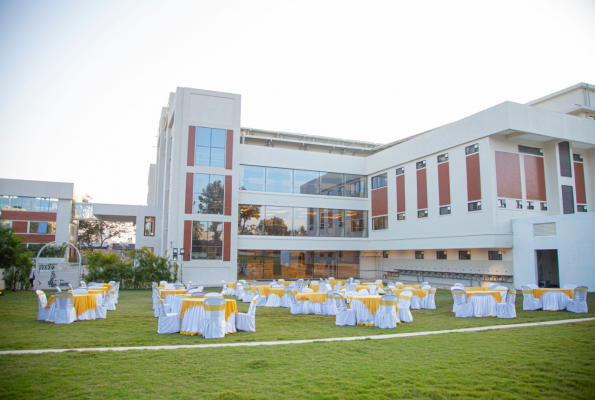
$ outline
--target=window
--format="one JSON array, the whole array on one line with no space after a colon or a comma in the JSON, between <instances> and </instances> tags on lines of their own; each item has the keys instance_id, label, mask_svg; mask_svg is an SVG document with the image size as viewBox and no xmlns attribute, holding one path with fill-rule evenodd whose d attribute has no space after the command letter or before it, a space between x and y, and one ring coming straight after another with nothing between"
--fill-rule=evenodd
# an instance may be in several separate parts
<instances>
[{"instance_id":1,"label":"window","mask_svg":"<svg viewBox=\"0 0 595 400\"><path fill-rule=\"evenodd\" d=\"M205 259L212 260L222 260L223 236L223 222L207 222L193 221L192 228L192 239L191 260L198 260Z\"/></svg>"},{"instance_id":2,"label":"window","mask_svg":"<svg viewBox=\"0 0 595 400\"><path fill-rule=\"evenodd\" d=\"M382 252L383 258L388 259L389 257L388 251L384 251Z\"/></svg>"},{"instance_id":3,"label":"window","mask_svg":"<svg viewBox=\"0 0 595 400\"><path fill-rule=\"evenodd\" d=\"M571 186L562 185L562 194L563 210L563 214L570 214L574 213L574 198L573 187Z\"/></svg>"},{"instance_id":4,"label":"window","mask_svg":"<svg viewBox=\"0 0 595 400\"><path fill-rule=\"evenodd\" d=\"M56 222L30 222L29 225L29 233L40 234L55 234L56 228Z\"/></svg>"},{"instance_id":5,"label":"window","mask_svg":"<svg viewBox=\"0 0 595 400\"><path fill-rule=\"evenodd\" d=\"M319 181L320 173L316 171L298 170L294 170L294 176L293 193L304 194L310 194L314 195L319 194Z\"/></svg>"},{"instance_id":6,"label":"window","mask_svg":"<svg viewBox=\"0 0 595 400\"><path fill-rule=\"evenodd\" d=\"M580 154L573 154L573 161L578 162L583 162L583 156Z\"/></svg>"},{"instance_id":7,"label":"window","mask_svg":"<svg viewBox=\"0 0 595 400\"><path fill-rule=\"evenodd\" d=\"M478 144L475 144L465 147L465 153L466 155L470 155L478 152L479 150Z\"/></svg>"},{"instance_id":8,"label":"window","mask_svg":"<svg viewBox=\"0 0 595 400\"><path fill-rule=\"evenodd\" d=\"M534 207L534 202L532 201L527 201L527 210L532 210L536 209Z\"/></svg>"},{"instance_id":9,"label":"window","mask_svg":"<svg viewBox=\"0 0 595 400\"><path fill-rule=\"evenodd\" d=\"M264 210L264 206L256 205L238 205L238 234L243 235L263 235L262 217Z\"/></svg>"},{"instance_id":10,"label":"window","mask_svg":"<svg viewBox=\"0 0 595 400\"><path fill-rule=\"evenodd\" d=\"M447 252L445 251L436 251L436 258L439 260L446 260L447 258Z\"/></svg>"},{"instance_id":11,"label":"window","mask_svg":"<svg viewBox=\"0 0 595 400\"><path fill-rule=\"evenodd\" d=\"M367 182L366 176L349 174L344 174L345 184L345 189L344 196L349 197L366 197L366 180Z\"/></svg>"},{"instance_id":12,"label":"window","mask_svg":"<svg viewBox=\"0 0 595 400\"><path fill-rule=\"evenodd\" d=\"M488 251L488 259L491 260L502 260L502 255L500 251Z\"/></svg>"},{"instance_id":13,"label":"window","mask_svg":"<svg viewBox=\"0 0 595 400\"><path fill-rule=\"evenodd\" d=\"M424 259L424 251L415 251L415 259Z\"/></svg>"},{"instance_id":14,"label":"window","mask_svg":"<svg viewBox=\"0 0 595 400\"><path fill-rule=\"evenodd\" d=\"M519 209L523 209L523 205L522 200L516 200L516 208Z\"/></svg>"},{"instance_id":15,"label":"window","mask_svg":"<svg viewBox=\"0 0 595 400\"><path fill-rule=\"evenodd\" d=\"M194 174L194 183L193 188L194 192L193 199L193 214L223 214L224 192L224 176L220 175Z\"/></svg>"},{"instance_id":16,"label":"window","mask_svg":"<svg viewBox=\"0 0 595 400\"><path fill-rule=\"evenodd\" d=\"M0 220L0 227L8 229L9 227L10 229L12 225L12 221L4 220Z\"/></svg>"},{"instance_id":17,"label":"window","mask_svg":"<svg viewBox=\"0 0 595 400\"><path fill-rule=\"evenodd\" d=\"M372 218L373 226L373 230L381 230L388 229L388 219L387 215L382 217L376 217Z\"/></svg>"},{"instance_id":18,"label":"window","mask_svg":"<svg viewBox=\"0 0 595 400\"><path fill-rule=\"evenodd\" d=\"M424 218L428 217L428 210L426 209L422 210L418 210L418 218Z\"/></svg>"},{"instance_id":19,"label":"window","mask_svg":"<svg viewBox=\"0 0 595 400\"><path fill-rule=\"evenodd\" d=\"M472 202L468 203L468 210L469 212L480 211L482 210L481 201L475 201L477 202Z\"/></svg>"},{"instance_id":20,"label":"window","mask_svg":"<svg viewBox=\"0 0 595 400\"><path fill-rule=\"evenodd\" d=\"M506 200L504 199L498 199L498 208L506 208Z\"/></svg>"},{"instance_id":21,"label":"window","mask_svg":"<svg viewBox=\"0 0 595 400\"><path fill-rule=\"evenodd\" d=\"M320 209L320 237L340 237L344 236L344 227L343 223L344 219L344 211L335 209Z\"/></svg>"},{"instance_id":22,"label":"window","mask_svg":"<svg viewBox=\"0 0 595 400\"><path fill-rule=\"evenodd\" d=\"M372 177L372 189L382 188L387 186L387 174L386 173Z\"/></svg>"},{"instance_id":23,"label":"window","mask_svg":"<svg viewBox=\"0 0 595 400\"><path fill-rule=\"evenodd\" d=\"M541 202L540 205L542 211L547 211L548 209L547 203L545 202Z\"/></svg>"},{"instance_id":24,"label":"window","mask_svg":"<svg viewBox=\"0 0 595 400\"><path fill-rule=\"evenodd\" d=\"M344 179L343 174L336 173L320 172L320 194L330 196L343 196L344 186L343 178Z\"/></svg>"},{"instance_id":25,"label":"window","mask_svg":"<svg viewBox=\"0 0 595 400\"><path fill-rule=\"evenodd\" d=\"M439 211L441 216L442 215L450 215L451 213L451 206L444 206L439 208L441 209Z\"/></svg>"},{"instance_id":26,"label":"window","mask_svg":"<svg viewBox=\"0 0 595 400\"><path fill-rule=\"evenodd\" d=\"M288 207L266 206L265 211L266 209L264 227L265 235L274 236L290 236L293 228L292 219L292 208Z\"/></svg>"},{"instance_id":27,"label":"window","mask_svg":"<svg viewBox=\"0 0 595 400\"><path fill-rule=\"evenodd\" d=\"M404 213L400 213L398 214L397 215L397 220L405 220L406 218L406 214Z\"/></svg>"},{"instance_id":28,"label":"window","mask_svg":"<svg viewBox=\"0 0 595 400\"><path fill-rule=\"evenodd\" d=\"M532 154L532 155L543 156L543 151L541 148L537 148L519 145L518 147L518 151L521 153Z\"/></svg>"},{"instance_id":29,"label":"window","mask_svg":"<svg viewBox=\"0 0 595 400\"><path fill-rule=\"evenodd\" d=\"M155 236L155 217L145 217L144 228L144 236Z\"/></svg>"},{"instance_id":30,"label":"window","mask_svg":"<svg viewBox=\"0 0 595 400\"><path fill-rule=\"evenodd\" d=\"M437 157L437 161L438 163L442 163L447 161L449 160L449 156L448 153L444 153L446 154L438 155Z\"/></svg>"},{"instance_id":31,"label":"window","mask_svg":"<svg viewBox=\"0 0 595 400\"><path fill-rule=\"evenodd\" d=\"M265 191L265 167L252 166L244 165L240 165L240 190L261 191Z\"/></svg>"},{"instance_id":32,"label":"window","mask_svg":"<svg viewBox=\"0 0 595 400\"><path fill-rule=\"evenodd\" d=\"M318 208L305 208L297 207L293 209L294 214L293 225L293 236L309 236L314 237L318 236L319 229L318 212Z\"/></svg>"},{"instance_id":33,"label":"window","mask_svg":"<svg viewBox=\"0 0 595 400\"><path fill-rule=\"evenodd\" d=\"M396 169L396 175L402 175L406 172L405 171L404 167L401 167Z\"/></svg>"},{"instance_id":34,"label":"window","mask_svg":"<svg viewBox=\"0 0 595 400\"><path fill-rule=\"evenodd\" d=\"M293 170L289 169L276 168L266 167L266 192L292 193Z\"/></svg>"},{"instance_id":35,"label":"window","mask_svg":"<svg viewBox=\"0 0 595 400\"><path fill-rule=\"evenodd\" d=\"M563 142L559 142L558 145L559 155L560 173L562 177L572 177L571 163L570 158L570 146L568 141Z\"/></svg>"},{"instance_id":36,"label":"window","mask_svg":"<svg viewBox=\"0 0 595 400\"><path fill-rule=\"evenodd\" d=\"M24 211L43 212L52 212L56 213L58 210L58 199L42 198L30 197L16 196L2 195L0 198L0 210Z\"/></svg>"},{"instance_id":37,"label":"window","mask_svg":"<svg viewBox=\"0 0 595 400\"><path fill-rule=\"evenodd\" d=\"M195 154L195 166L225 167L225 155L226 131L222 129L218 129L202 127L196 127Z\"/></svg>"},{"instance_id":38,"label":"window","mask_svg":"<svg viewBox=\"0 0 595 400\"><path fill-rule=\"evenodd\" d=\"M533 224L534 230L534 236L536 237L549 236L556 236L556 223L536 223L538 224Z\"/></svg>"},{"instance_id":39,"label":"window","mask_svg":"<svg viewBox=\"0 0 595 400\"><path fill-rule=\"evenodd\" d=\"M577 212L587 212L587 206L585 205L577 205Z\"/></svg>"},{"instance_id":40,"label":"window","mask_svg":"<svg viewBox=\"0 0 595 400\"><path fill-rule=\"evenodd\" d=\"M426 162L424 159L423 161L417 162L416 165L416 169L422 169L426 167Z\"/></svg>"},{"instance_id":41,"label":"window","mask_svg":"<svg viewBox=\"0 0 595 400\"><path fill-rule=\"evenodd\" d=\"M459 251L459 260L471 260L471 252L467 250L463 250L465 251Z\"/></svg>"},{"instance_id":42,"label":"window","mask_svg":"<svg viewBox=\"0 0 595 400\"><path fill-rule=\"evenodd\" d=\"M367 237L367 211L351 210L345 210L345 237Z\"/></svg>"},{"instance_id":43,"label":"window","mask_svg":"<svg viewBox=\"0 0 595 400\"><path fill-rule=\"evenodd\" d=\"M590 115L589 114L588 119L595 120L595 115Z\"/></svg>"}]
</instances>

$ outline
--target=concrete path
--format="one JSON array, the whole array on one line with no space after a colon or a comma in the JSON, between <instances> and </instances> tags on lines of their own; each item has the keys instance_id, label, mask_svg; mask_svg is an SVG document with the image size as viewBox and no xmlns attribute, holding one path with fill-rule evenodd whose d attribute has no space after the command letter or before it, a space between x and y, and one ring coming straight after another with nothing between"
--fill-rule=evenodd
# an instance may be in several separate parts
<instances>
[{"instance_id":1,"label":"concrete path","mask_svg":"<svg viewBox=\"0 0 595 400\"><path fill-rule=\"evenodd\" d=\"M265 342L252 342L209 344L185 345L157 346L121 347L85 348L61 349L19 350L0 351L0 356L7 355L39 354L52 353L59 353L71 351L82 352L99 351L97 352L112 351L151 350L166 350L204 348L237 347L270 346L327 342L337 342L367 340L378 340L424 336L453 333L479 332L484 331L506 329L534 327L593 321L595 321L595 318L580 318L576 319L528 323L493 326L460 329L396 334L352 337L300 340Z\"/></svg>"}]
</instances>

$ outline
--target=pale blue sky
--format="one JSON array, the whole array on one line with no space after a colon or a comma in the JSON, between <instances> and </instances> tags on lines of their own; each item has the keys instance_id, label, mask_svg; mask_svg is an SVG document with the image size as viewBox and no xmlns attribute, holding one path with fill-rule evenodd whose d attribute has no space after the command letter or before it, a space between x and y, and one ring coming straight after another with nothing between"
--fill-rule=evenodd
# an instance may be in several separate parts
<instances>
[{"instance_id":1,"label":"pale blue sky","mask_svg":"<svg viewBox=\"0 0 595 400\"><path fill-rule=\"evenodd\" d=\"M156 1L0 0L0 177L73 182L98 202L143 204L146 200L148 166L155 158L156 131L160 111L177 85L242 94L242 126L387 143L451 122L507 100L523 103L583 81L595 84L595 56L590 42L595 35L595 1L353 1Z\"/></svg>"}]
</instances>

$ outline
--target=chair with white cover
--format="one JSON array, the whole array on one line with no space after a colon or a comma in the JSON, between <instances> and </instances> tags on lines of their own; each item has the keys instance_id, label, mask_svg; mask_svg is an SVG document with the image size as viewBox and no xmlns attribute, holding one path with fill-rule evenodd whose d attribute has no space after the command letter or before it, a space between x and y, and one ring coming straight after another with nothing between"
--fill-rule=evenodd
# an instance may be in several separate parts
<instances>
[{"instance_id":1,"label":"chair with white cover","mask_svg":"<svg viewBox=\"0 0 595 400\"><path fill-rule=\"evenodd\" d=\"M380 303L379 308L374 315L374 325L382 329L394 329L400 321L396 310L398 298L394 295L385 295L380 298Z\"/></svg>"},{"instance_id":2,"label":"chair with white cover","mask_svg":"<svg viewBox=\"0 0 595 400\"><path fill-rule=\"evenodd\" d=\"M587 295L588 289L586 286L578 286L574 289L573 298L568 301L566 309L571 312L578 313L588 313L587 299Z\"/></svg>"},{"instance_id":3,"label":"chair with white cover","mask_svg":"<svg viewBox=\"0 0 595 400\"><path fill-rule=\"evenodd\" d=\"M303 302L297 302L295 295L292 293L289 298L290 302L290 314L296 314L294 315L303 314Z\"/></svg>"},{"instance_id":4,"label":"chair with white cover","mask_svg":"<svg viewBox=\"0 0 595 400\"><path fill-rule=\"evenodd\" d=\"M334 298L336 305L337 311L335 324L339 326L346 326L344 325L355 326L356 324L356 320L355 313L353 309L348 309L345 302L345 298L339 294L334 294Z\"/></svg>"},{"instance_id":5,"label":"chair with white cover","mask_svg":"<svg viewBox=\"0 0 595 400\"><path fill-rule=\"evenodd\" d=\"M225 337L226 332L225 309L225 300L221 297L211 297L205 299L204 303L205 315L205 322L203 335L205 339L213 339Z\"/></svg>"},{"instance_id":6,"label":"chair with white cover","mask_svg":"<svg viewBox=\"0 0 595 400\"><path fill-rule=\"evenodd\" d=\"M377 293L376 294L377 285L373 284L374 285L367 285L370 295L376 295Z\"/></svg>"},{"instance_id":7,"label":"chair with white cover","mask_svg":"<svg viewBox=\"0 0 595 400\"><path fill-rule=\"evenodd\" d=\"M397 304L398 313L398 317L401 322L413 322L413 318L410 311L410 307L412 295L412 291L406 291L399 293Z\"/></svg>"},{"instance_id":8,"label":"chair with white cover","mask_svg":"<svg viewBox=\"0 0 595 400\"><path fill-rule=\"evenodd\" d=\"M562 288L567 289L573 289L573 290L577 287L579 286L572 284L566 284L562 286L564 287Z\"/></svg>"},{"instance_id":9,"label":"chair with white cover","mask_svg":"<svg viewBox=\"0 0 595 400\"><path fill-rule=\"evenodd\" d=\"M61 292L61 288L60 290L59 286L56 286L56 288L57 292Z\"/></svg>"},{"instance_id":10,"label":"chair with white cover","mask_svg":"<svg viewBox=\"0 0 595 400\"><path fill-rule=\"evenodd\" d=\"M453 296L455 317L464 318L474 317L473 308L473 304L468 301L466 292L458 288L452 288L451 292Z\"/></svg>"},{"instance_id":11,"label":"chair with white cover","mask_svg":"<svg viewBox=\"0 0 595 400\"><path fill-rule=\"evenodd\" d=\"M333 290L340 291L342 287L342 284L343 283L339 282L334 285Z\"/></svg>"},{"instance_id":12,"label":"chair with white cover","mask_svg":"<svg viewBox=\"0 0 595 400\"><path fill-rule=\"evenodd\" d=\"M222 292L223 295L233 295L235 294L235 290L232 288L228 286L230 285L225 284L223 289ZM224 282L223 280L222 282Z\"/></svg>"},{"instance_id":13,"label":"chair with white cover","mask_svg":"<svg viewBox=\"0 0 595 400\"><path fill-rule=\"evenodd\" d=\"M437 289L436 287L431 287L426 297L426 309L436 309L435 298L435 296Z\"/></svg>"},{"instance_id":14,"label":"chair with white cover","mask_svg":"<svg viewBox=\"0 0 595 400\"><path fill-rule=\"evenodd\" d=\"M465 292L466 292L467 289L465 287L457 286L452 286L450 289L452 294L452 291L456 289L457 290L461 290ZM452 311L454 314L456 306L456 302L457 301L453 301L453 306ZM454 296L453 299L454 300Z\"/></svg>"},{"instance_id":15,"label":"chair with white cover","mask_svg":"<svg viewBox=\"0 0 595 400\"><path fill-rule=\"evenodd\" d=\"M281 306L281 299L277 294L273 293L269 293L265 306L266 307L268 307L277 308Z\"/></svg>"},{"instance_id":16,"label":"chair with white cover","mask_svg":"<svg viewBox=\"0 0 595 400\"><path fill-rule=\"evenodd\" d=\"M355 285L351 284L346 284L345 286L346 292L350 291L357 292L357 289Z\"/></svg>"},{"instance_id":17,"label":"chair with white cover","mask_svg":"<svg viewBox=\"0 0 595 400\"><path fill-rule=\"evenodd\" d=\"M331 290L327 292L326 293L325 301L326 302L321 305L321 315L328 315L335 316L337 312L336 303L334 299L334 295L339 293L339 291Z\"/></svg>"},{"instance_id":18,"label":"chair with white cover","mask_svg":"<svg viewBox=\"0 0 595 400\"><path fill-rule=\"evenodd\" d=\"M115 299L115 290L112 286L108 292L108 311L114 311L116 310Z\"/></svg>"},{"instance_id":19,"label":"chair with white cover","mask_svg":"<svg viewBox=\"0 0 595 400\"><path fill-rule=\"evenodd\" d=\"M95 318L98 319L106 319L107 317L108 299L107 295L98 295L97 298L98 298L97 303L97 307L95 311ZM159 302L155 301L157 305L157 309L155 310L157 314L156 317L158 317L158 313L159 311L158 307L158 303Z\"/></svg>"},{"instance_id":20,"label":"chair with white cover","mask_svg":"<svg viewBox=\"0 0 595 400\"><path fill-rule=\"evenodd\" d=\"M259 297L257 294L252 300L247 313L235 313L236 323L236 329L249 332L255 332L255 316L256 304Z\"/></svg>"},{"instance_id":21,"label":"chair with white cover","mask_svg":"<svg viewBox=\"0 0 595 400\"><path fill-rule=\"evenodd\" d=\"M256 288L256 294L258 297L256 304L256 307L265 307L267 299L266 296L261 295L259 290L260 289Z\"/></svg>"},{"instance_id":22,"label":"chair with white cover","mask_svg":"<svg viewBox=\"0 0 595 400\"><path fill-rule=\"evenodd\" d=\"M413 296L412 301L412 307L410 308L414 309L413 305L414 303L414 299L419 299L419 308L422 309L427 309L428 307L429 290L432 288L428 285L424 285L421 289L427 291L425 297L421 298L417 296Z\"/></svg>"},{"instance_id":23,"label":"chair with white cover","mask_svg":"<svg viewBox=\"0 0 595 400\"><path fill-rule=\"evenodd\" d=\"M76 311L73 305L73 294L65 292L61 292L54 295L54 299L56 304L54 318L54 324L70 324L76 320Z\"/></svg>"},{"instance_id":24,"label":"chair with white cover","mask_svg":"<svg viewBox=\"0 0 595 400\"><path fill-rule=\"evenodd\" d=\"M462 288L466 289L466 286L460 283L455 283L454 286L457 287L457 286Z\"/></svg>"},{"instance_id":25,"label":"chair with white cover","mask_svg":"<svg viewBox=\"0 0 595 400\"><path fill-rule=\"evenodd\" d=\"M234 294L237 298L240 301L243 296L243 283L237 282L236 285L235 293Z\"/></svg>"},{"instance_id":26,"label":"chair with white cover","mask_svg":"<svg viewBox=\"0 0 595 400\"><path fill-rule=\"evenodd\" d=\"M166 313L164 308L162 299L158 299L159 311L158 329L157 334L169 334L176 333L180 332L180 321L178 313Z\"/></svg>"},{"instance_id":27,"label":"chair with white cover","mask_svg":"<svg viewBox=\"0 0 595 400\"><path fill-rule=\"evenodd\" d=\"M532 289L527 285L525 286L521 286L522 291L523 295L523 310L537 310L542 309L542 304L540 299L535 299L533 295Z\"/></svg>"},{"instance_id":28,"label":"chair with white cover","mask_svg":"<svg viewBox=\"0 0 595 400\"><path fill-rule=\"evenodd\" d=\"M357 291L357 295L360 296L369 296L370 294L368 290L366 289L361 289Z\"/></svg>"},{"instance_id":29,"label":"chair with white cover","mask_svg":"<svg viewBox=\"0 0 595 400\"><path fill-rule=\"evenodd\" d=\"M214 292L210 292L212 293L207 293L206 292L205 297L209 298L207 297L216 297L223 298L223 297L220 293Z\"/></svg>"},{"instance_id":30,"label":"chair with white cover","mask_svg":"<svg viewBox=\"0 0 595 400\"><path fill-rule=\"evenodd\" d=\"M486 292L481 293L473 294L469 300L473 307L473 315L476 317L493 317L497 316L497 307L498 303L494 297L490 294Z\"/></svg>"},{"instance_id":31,"label":"chair with white cover","mask_svg":"<svg viewBox=\"0 0 595 400\"><path fill-rule=\"evenodd\" d=\"M73 294L87 294L89 293L87 289L85 288L77 288L72 291Z\"/></svg>"},{"instance_id":32,"label":"chair with white cover","mask_svg":"<svg viewBox=\"0 0 595 400\"><path fill-rule=\"evenodd\" d=\"M250 303L252 299L253 295L251 286L248 284L244 284L243 287L243 292L242 302L245 303Z\"/></svg>"},{"instance_id":33,"label":"chair with white cover","mask_svg":"<svg viewBox=\"0 0 595 400\"><path fill-rule=\"evenodd\" d=\"M303 288L302 293L313 293L314 291L312 289L308 288Z\"/></svg>"},{"instance_id":34,"label":"chair with white cover","mask_svg":"<svg viewBox=\"0 0 595 400\"><path fill-rule=\"evenodd\" d=\"M50 308L46 309L45 308L47 304L47 298L46 294L42 291L40 290L36 290L36 292L38 300L38 316L37 320L41 320L44 321L47 319L50 312Z\"/></svg>"},{"instance_id":35,"label":"chair with white cover","mask_svg":"<svg viewBox=\"0 0 595 400\"><path fill-rule=\"evenodd\" d=\"M318 292L321 293L327 293L330 289L330 285L325 282L320 282L319 285Z\"/></svg>"},{"instance_id":36,"label":"chair with white cover","mask_svg":"<svg viewBox=\"0 0 595 400\"><path fill-rule=\"evenodd\" d=\"M500 285L493 283L489 283L491 284L487 284L487 287L490 288L491 291L493 287L498 286Z\"/></svg>"},{"instance_id":37,"label":"chair with white cover","mask_svg":"<svg viewBox=\"0 0 595 400\"><path fill-rule=\"evenodd\" d=\"M86 289L87 285L84 281L80 281L79 286L81 287L85 287Z\"/></svg>"},{"instance_id":38,"label":"chair with white cover","mask_svg":"<svg viewBox=\"0 0 595 400\"><path fill-rule=\"evenodd\" d=\"M501 295L502 301L500 302L501 304L505 304L507 299L508 288L504 286L500 286L496 285L497 286L492 286L491 291L499 291Z\"/></svg>"},{"instance_id":39,"label":"chair with white cover","mask_svg":"<svg viewBox=\"0 0 595 400\"><path fill-rule=\"evenodd\" d=\"M425 282L420 283L419 286L422 287L428 285L429 285L429 283L424 281Z\"/></svg>"},{"instance_id":40,"label":"chair with white cover","mask_svg":"<svg viewBox=\"0 0 595 400\"><path fill-rule=\"evenodd\" d=\"M497 318L516 318L516 303L515 305L516 297L516 289L508 289L507 300L505 303L501 303L497 305Z\"/></svg>"},{"instance_id":41,"label":"chair with white cover","mask_svg":"<svg viewBox=\"0 0 595 400\"><path fill-rule=\"evenodd\" d=\"M285 308L290 308L291 306L290 296L294 294L293 291L294 290L292 287L288 286L283 291L283 296L281 299L280 307Z\"/></svg>"}]
</instances>

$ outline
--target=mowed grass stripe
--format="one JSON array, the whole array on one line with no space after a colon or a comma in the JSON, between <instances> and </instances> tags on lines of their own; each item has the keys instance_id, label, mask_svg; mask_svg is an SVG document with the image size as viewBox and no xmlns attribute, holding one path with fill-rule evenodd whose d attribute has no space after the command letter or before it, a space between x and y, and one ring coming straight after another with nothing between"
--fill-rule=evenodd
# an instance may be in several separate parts
<instances>
[{"instance_id":1,"label":"mowed grass stripe","mask_svg":"<svg viewBox=\"0 0 595 400\"><path fill-rule=\"evenodd\" d=\"M197 350L187 349L155 352L137 351L110 353L102 352L7 356L0 357L0 369L3 379L0 396L11 399L61 397L148 398L252 399L319 398L323 399L468 398L553 398L591 399L595 397L595 321L578 324L558 325L410 338L348 342L326 342L278 347L213 348Z\"/></svg>"}]
</instances>

